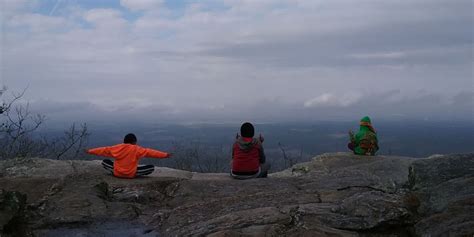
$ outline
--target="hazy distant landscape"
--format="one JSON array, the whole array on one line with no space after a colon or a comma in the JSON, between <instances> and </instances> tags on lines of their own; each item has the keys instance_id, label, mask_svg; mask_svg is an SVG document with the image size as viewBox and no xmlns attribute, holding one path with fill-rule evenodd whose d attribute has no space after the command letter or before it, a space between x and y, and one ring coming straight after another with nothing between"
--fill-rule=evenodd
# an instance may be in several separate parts
<instances>
[{"instance_id":1,"label":"hazy distant landscape","mask_svg":"<svg viewBox=\"0 0 474 237\"><path fill-rule=\"evenodd\" d=\"M88 147L118 144L127 132L137 133L141 145L174 152L176 156L171 160L155 161L159 165L204 171L222 171L227 169L230 156L229 149L242 121L251 120L265 137L266 154L276 170L325 152L346 151L348 129L358 130L358 120L365 115L371 116L379 135L382 155L424 157L434 154L473 152L474 141L473 109L474 105L473 74L472 1L295 1L291 0L257 1L120 0L98 1L49 0L43 1L13 0L0 2L2 30L0 73L0 109L10 102L16 101L9 118L1 117L0 137L10 143L6 157L25 156L45 156L62 159L75 158L84 143L73 140L81 133L63 133L74 123L88 122ZM48 121L30 135L40 139L30 140L16 124L22 120L34 123L35 113L43 114ZM25 94L15 100L13 95L26 89ZM32 110L29 117L24 115L27 108ZM44 134L49 140L42 140Z\"/></svg>"},{"instance_id":2,"label":"hazy distant landscape","mask_svg":"<svg viewBox=\"0 0 474 237\"><path fill-rule=\"evenodd\" d=\"M122 123L118 124L90 123L88 127L91 134L89 138L88 147L105 146L121 143L125 133L134 132L138 137L140 145L177 153L173 159L165 160L144 159L143 163L151 163L164 166L175 167L184 159L189 159L191 151L198 152L200 161L218 163L217 171L226 171L230 157L230 148L238 131L241 124L158 124ZM375 123L379 138L380 150L378 154L417 157L425 157L435 154L464 153L474 151L474 124L469 122L397 121L380 121ZM265 136L264 146L267 158L273 165L273 170L278 170L288 166L283 157L281 147L294 162L306 161L319 154L329 152L347 151L346 147L348 140L347 131L351 129L357 131L357 121L352 122L338 122L290 123L256 124L256 134L261 133ZM42 133L52 137L62 131L58 129L43 129ZM190 159L194 164L197 161ZM192 168L199 171L197 167Z\"/></svg>"}]
</instances>

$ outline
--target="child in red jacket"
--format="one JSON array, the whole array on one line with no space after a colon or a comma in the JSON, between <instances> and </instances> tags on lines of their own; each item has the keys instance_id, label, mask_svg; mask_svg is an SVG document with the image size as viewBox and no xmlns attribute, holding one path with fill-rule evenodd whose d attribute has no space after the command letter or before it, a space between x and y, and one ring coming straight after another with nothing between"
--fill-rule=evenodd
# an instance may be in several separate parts
<instances>
[{"instance_id":1,"label":"child in red jacket","mask_svg":"<svg viewBox=\"0 0 474 237\"><path fill-rule=\"evenodd\" d=\"M238 179L261 178L267 177L267 173L271 165L267 162L262 144L264 140L261 134L258 139L254 137L254 126L250 123L247 122L241 125L241 136L237 135L236 140L232 148L232 160L231 177Z\"/></svg>"},{"instance_id":2,"label":"child in red jacket","mask_svg":"<svg viewBox=\"0 0 474 237\"><path fill-rule=\"evenodd\" d=\"M110 157L115 159L115 162L108 159L103 159L102 165L105 169L112 172L114 176L125 178L133 178L137 176L153 174L154 169L154 165L138 165L139 159L144 157L157 158L167 158L171 157L171 154L156 150L141 147L137 145L137 137L133 134L127 134L124 139L124 143L115 145L113 146L96 148L87 150L87 153L95 155Z\"/></svg>"}]
</instances>

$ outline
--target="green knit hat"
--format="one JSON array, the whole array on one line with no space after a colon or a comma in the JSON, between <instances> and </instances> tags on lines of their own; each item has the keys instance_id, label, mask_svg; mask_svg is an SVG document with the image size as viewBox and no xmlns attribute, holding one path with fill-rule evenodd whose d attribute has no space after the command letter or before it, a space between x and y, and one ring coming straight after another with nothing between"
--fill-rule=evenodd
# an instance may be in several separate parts
<instances>
[{"instance_id":1,"label":"green knit hat","mask_svg":"<svg viewBox=\"0 0 474 237\"><path fill-rule=\"evenodd\" d=\"M369 117L367 116L363 117L360 121L361 122L367 123L371 123L371 121Z\"/></svg>"}]
</instances>

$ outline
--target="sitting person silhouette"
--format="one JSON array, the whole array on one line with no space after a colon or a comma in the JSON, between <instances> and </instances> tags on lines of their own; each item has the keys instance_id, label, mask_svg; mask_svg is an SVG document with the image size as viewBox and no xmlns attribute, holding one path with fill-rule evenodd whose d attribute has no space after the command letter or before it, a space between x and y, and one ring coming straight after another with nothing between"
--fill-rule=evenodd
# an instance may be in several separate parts
<instances>
[{"instance_id":1,"label":"sitting person silhouette","mask_svg":"<svg viewBox=\"0 0 474 237\"><path fill-rule=\"evenodd\" d=\"M167 158L171 157L171 154L148 148L144 148L137 145L137 137L131 133L125 136L123 143L112 146L95 148L87 150L89 154L114 158L115 162L105 158L102 162L103 168L111 172L114 176L124 178L134 178L137 176L148 175L154 172L154 165L138 165L140 159L144 157L157 158Z\"/></svg>"},{"instance_id":2,"label":"sitting person silhouette","mask_svg":"<svg viewBox=\"0 0 474 237\"><path fill-rule=\"evenodd\" d=\"M378 145L378 141L376 132L371 123L371 119L367 116L362 118L360 122L360 128L359 132L355 135L352 131L349 131L350 141L347 147L355 153L353 154L362 155L369 155L373 156L379 149Z\"/></svg>"},{"instance_id":3,"label":"sitting person silhouette","mask_svg":"<svg viewBox=\"0 0 474 237\"><path fill-rule=\"evenodd\" d=\"M254 127L251 123L247 122L242 124L241 128L240 137L238 133L236 136L236 140L233 145L232 150L231 175L233 178L238 179L263 178L267 177L268 171L270 168L270 164L267 162L262 144L264 140L261 134L258 138L254 138Z\"/></svg>"}]
</instances>

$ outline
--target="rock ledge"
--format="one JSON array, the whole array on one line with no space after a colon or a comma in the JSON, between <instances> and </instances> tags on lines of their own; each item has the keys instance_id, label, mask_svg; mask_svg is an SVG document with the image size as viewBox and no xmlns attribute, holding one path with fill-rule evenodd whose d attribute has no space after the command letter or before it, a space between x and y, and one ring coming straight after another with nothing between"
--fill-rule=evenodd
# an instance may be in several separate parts
<instances>
[{"instance_id":1,"label":"rock ledge","mask_svg":"<svg viewBox=\"0 0 474 237\"><path fill-rule=\"evenodd\" d=\"M287 170L271 174L268 179L234 180L227 174L203 174L160 167L149 177L130 180L114 178L104 172L97 161L60 161L41 159L19 159L0 161L0 232L5 236L160 236L206 235L213 236L473 236L474 229L474 154L434 156L422 159L387 156L364 157L345 153L330 153L315 157L312 161L298 164Z\"/></svg>"}]
</instances>

